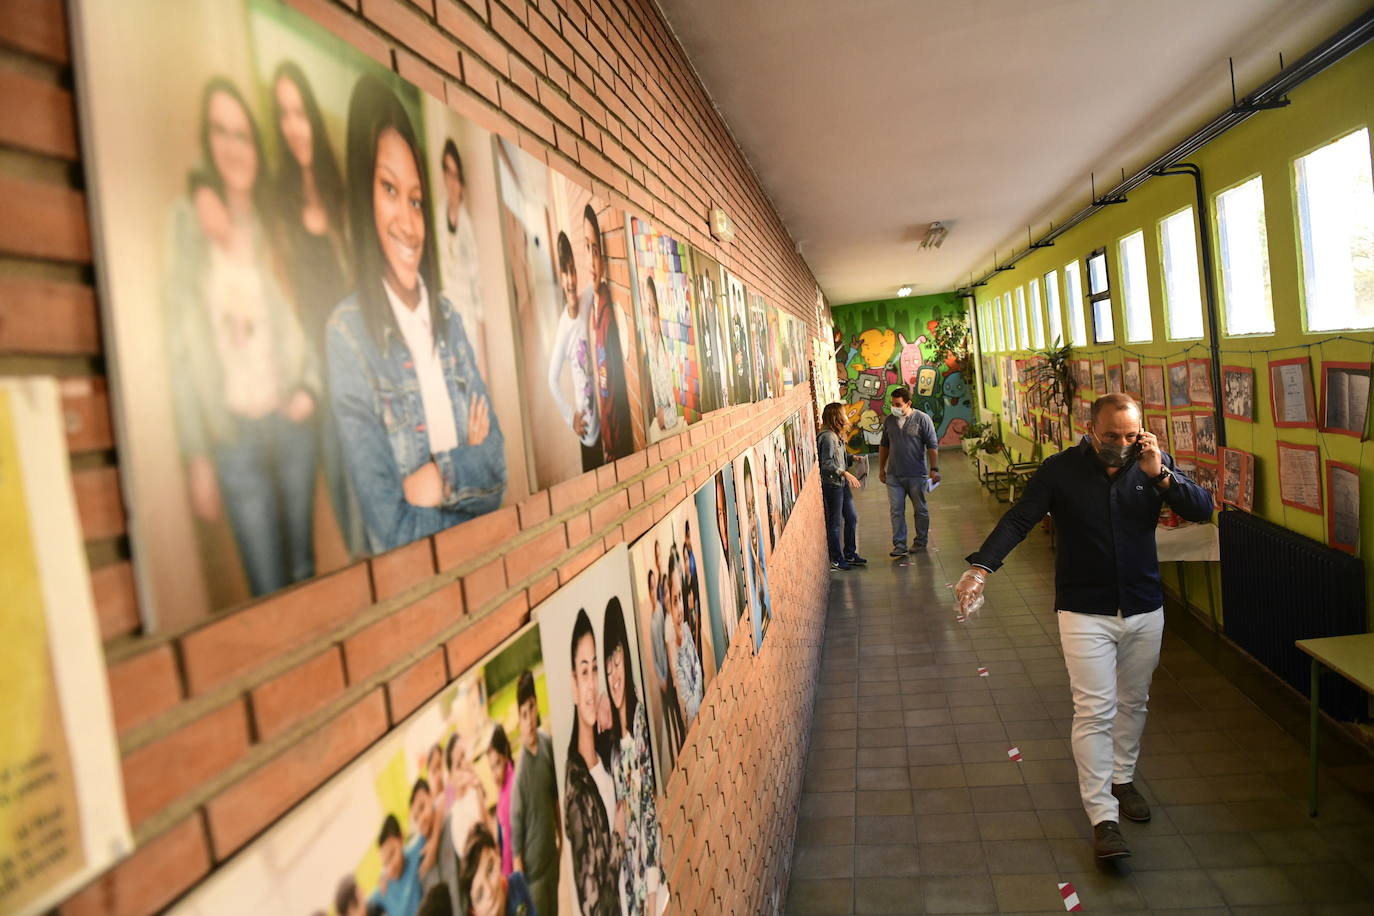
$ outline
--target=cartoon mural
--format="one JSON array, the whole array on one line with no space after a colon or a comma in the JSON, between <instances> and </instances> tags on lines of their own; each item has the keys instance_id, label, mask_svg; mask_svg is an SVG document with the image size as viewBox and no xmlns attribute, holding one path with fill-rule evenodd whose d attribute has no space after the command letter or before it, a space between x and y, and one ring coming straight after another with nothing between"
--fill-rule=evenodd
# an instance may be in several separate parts
<instances>
[{"instance_id":1,"label":"cartoon mural","mask_svg":"<svg viewBox=\"0 0 1374 916\"><path fill-rule=\"evenodd\" d=\"M952 354L937 362L932 330L943 317L964 314L963 302L951 294L857 303L832 307L834 354L847 413L855 428L848 445L852 452L876 451L890 390L903 385L913 390L913 405L931 415L942 445L957 445L974 416L971 400L973 367L964 365Z\"/></svg>"}]
</instances>

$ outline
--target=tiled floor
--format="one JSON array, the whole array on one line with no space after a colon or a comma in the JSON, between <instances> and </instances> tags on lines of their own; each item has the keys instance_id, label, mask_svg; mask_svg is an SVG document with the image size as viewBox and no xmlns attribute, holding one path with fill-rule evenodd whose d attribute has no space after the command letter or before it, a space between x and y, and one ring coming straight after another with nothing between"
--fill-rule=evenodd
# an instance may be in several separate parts
<instances>
[{"instance_id":1,"label":"tiled floor","mask_svg":"<svg viewBox=\"0 0 1374 916\"><path fill-rule=\"evenodd\" d=\"M946 482L932 495L932 549L905 562L892 561L885 492L877 485L859 494L860 551L871 560L868 569L833 573L829 619L786 912L790 914L1065 912L1058 884L1071 882L1087 912L1152 911L1374 913L1374 814L1344 783L1331 779L1318 820L1306 814L1306 749L1184 640L1171 622L1154 685L1138 785L1155 806L1152 823L1122 825L1135 857L1114 866L1099 866L1092 856L1068 741L1072 710L1053 609L1052 555L1047 535L1035 530L988 585L986 607L967 623L956 622L949 587L966 567L964 563L1006 507L981 491L961 455L945 453ZM1346 784L1369 774L1368 760L1347 760ZM1010 746L1020 748L1021 763L1008 759Z\"/></svg>"}]
</instances>

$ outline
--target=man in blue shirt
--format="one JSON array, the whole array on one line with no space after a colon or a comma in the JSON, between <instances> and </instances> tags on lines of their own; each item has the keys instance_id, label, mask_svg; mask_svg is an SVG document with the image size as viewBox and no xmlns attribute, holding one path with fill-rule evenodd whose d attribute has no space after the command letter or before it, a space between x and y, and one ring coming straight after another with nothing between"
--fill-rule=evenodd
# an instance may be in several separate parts
<instances>
[{"instance_id":1,"label":"man in blue shirt","mask_svg":"<svg viewBox=\"0 0 1374 916\"><path fill-rule=\"evenodd\" d=\"M923 551L927 545L929 530L929 514L926 501L928 481L938 483L940 479L938 463L938 440L933 422L929 415L911 406L910 391L903 386L891 391L891 413L884 419L879 451L879 480L887 485L890 508L893 548L889 556L902 557L908 555L905 510L908 498L913 503L916 532L910 549Z\"/></svg>"},{"instance_id":2,"label":"man in blue shirt","mask_svg":"<svg viewBox=\"0 0 1374 916\"><path fill-rule=\"evenodd\" d=\"M422 897L422 884L419 872L425 849L425 837L417 832L408 844L404 842L399 821L394 814L387 814L378 841L382 870L379 883L370 900L384 906L388 916L415 916Z\"/></svg>"},{"instance_id":3,"label":"man in blue shirt","mask_svg":"<svg viewBox=\"0 0 1374 916\"><path fill-rule=\"evenodd\" d=\"M1075 708L1071 736L1083 805L1094 827L1094 852L1100 860L1131 855L1118 826L1120 814L1138 822L1150 820L1149 806L1132 783L1146 717L1150 681L1158 662L1164 620L1155 535L1159 513L1164 502L1187 521L1208 522L1212 511L1212 495L1177 471L1153 434L1142 429L1139 405L1120 393L1102 396L1092 406L1089 433L1076 446L1046 459L1028 484L1021 500L1007 512L979 549L965 559L972 565L959 581L955 594L964 609L981 595L987 576L999 569L1006 555L1049 513L1054 517L1056 545L1056 603L1059 632Z\"/></svg>"}]
</instances>

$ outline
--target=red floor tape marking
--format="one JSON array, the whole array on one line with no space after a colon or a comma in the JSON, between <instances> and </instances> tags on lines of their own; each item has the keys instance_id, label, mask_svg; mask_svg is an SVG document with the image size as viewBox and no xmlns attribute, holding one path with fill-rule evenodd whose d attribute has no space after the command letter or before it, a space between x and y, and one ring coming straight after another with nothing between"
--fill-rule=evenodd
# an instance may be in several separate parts
<instances>
[{"instance_id":1,"label":"red floor tape marking","mask_svg":"<svg viewBox=\"0 0 1374 916\"><path fill-rule=\"evenodd\" d=\"M1066 911L1085 911L1080 902L1076 891L1071 883L1059 883L1058 885L1064 904Z\"/></svg>"},{"instance_id":2,"label":"red floor tape marking","mask_svg":"<svg viewBox=\"0 0 1374 916\"><path fill-rule=\"evenodd\" d=\"M988 677L989 675L988 669L985 667L979 667L977 670L979 677Z\"/></svg>"},{"instance_id":3,"label":"red floor tape marking","mask_svg":"<svg viewBox=\"0 0 1374 916\"><path fill-rule=\"evenodd\" d=\"M1013 761L1018 762L1022 762L1022 756L1018 747L1012 746L1014 747L1009 748L1007 752L1008 757Z\"/></svg>"}]
</instances>

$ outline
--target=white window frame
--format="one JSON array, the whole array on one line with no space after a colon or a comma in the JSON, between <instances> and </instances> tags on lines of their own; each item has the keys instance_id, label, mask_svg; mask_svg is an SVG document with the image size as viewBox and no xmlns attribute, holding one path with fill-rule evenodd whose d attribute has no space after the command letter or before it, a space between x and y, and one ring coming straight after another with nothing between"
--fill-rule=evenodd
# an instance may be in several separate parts
<instances>
[{"instance_id":1,"label":"white window frame","mask_svg":"<svg viewBox=\"0 0 1374 916\"><path fill-rule=\"evenodd\" d=\"M1298 277L1304 332L1308 334L1350 330L1358 331L1374 329L1374 302L1358 302L1358 287L1347 290L1318 290L1309 295L1314 273L1311 246L1312 225L1308 207L1305 202L1300 165L1304 160L1333 146L1362 134L1364 138L1362 165L1368 169L1370 165L1370 132L1368 126L1364 125L1348 131L1294 158L1290 173L1293 191L1295 225L1300 260ZM1348 293L1352 299L1346 316L1355 321L1360 311L1372 316L1366 320L1370 323L1356 323L1313 325L1308 306L1310 301L1329 301ZM1347 201L1342 216L1350 217L1358 205L1366 208L1363 217L1369 218L1369 208L1374 207L1374 179L1372 179L1369 197L1362 201ZM1352 254L1347 248L1344 255L1351 258Z\"/></svg>"},{"instance_id":2,"label":"white window frame","mask_svg":"<svg viewBox=\"0 0 1374 916\"><path fill-rule=\"evenodd\" d=\"M1044 321L1040 291L1040 281L1038 277L1033 277L1028 284L1029 292L1032 345L1037 350L1043 350L1046 344L1045 339Z\"/></svg>"},{"instance_id":3,"label":"white window frame","mask_svg":"<svg viewBox=\"0 0 1374 916\"><path fill-rule=\"evenodd\" d=\"M1059 269L1054 269L1046 273L1043 278L1045 286L1046 310L1048 321L1048 346L1052 348L1062 347L1065 342L1063 327L1063 315L1060 303L1059 282Z\"/></svg>"},{"instance_id":4,"label":"white window frame","mask_svg":"<svg viewBox=\"0 0 1374 916\"><path fill-rule=\"evenodd\" d=\"M1068 314L1071 344L1076 347L1087 346L1087 336L1084 311L1081 262L1076 258L1063 267L1065 286L1065 307Z\"/></svg>"},{"instance_id":5,"label":"white window frame","mask_svg":"<svg viewBox=\"0 0 1374 916\"><path fill-rule=\"evenodd\" d=\"M1202 277L1198 254L1198 229L1196 209L1190 204L1163 217L1157 222L1157 242L1159 249L1160 286L1163 299L1165 323L1165 336L1167 340L1201 340L1206 336L1206 322L1203 302ZM1188 251L1192 266L1192 289L1176 288L1172 282L1170 269L1173 259L1165 224L1184 214L1188 214L1192 227L1192 236ZM1196 304L1198 335L1175 334L1174 318L1177 299L1183 299L1190 292ZM1188 274L1181 264L1178 274Z\"/></svg>"},{"instance_id":6,"label":"white window frame","mask_svg":"<svg viewBox=\"0 0 1374 916\"><path fill-rule=\"evenodd\" d=\"M1132 343L1153 342L1155 338L1148 285L1148 256L1143 228L1118 239L1118 258L1126 341ZM1138 242L1139 264L1133 264L1131 254ZM1143 336L1135 334L1135 324L1143 318ZM1136 301L1139 292L1141 301Z\"/></svg>"},{"instance_id":7,"label":"white window frame","mask_svg":"<svg viewBox=\"0 0 1374 916\"><path fill-rule=\"evenodd\" d=\"M1018 327L1018 340L1021 350L1026 351L1030 350L1030 340L1029 325L1024 286L1020 286L1015 289L1016 312Z\"/></svg>"},{"instance_id":8,"label":"white window frame","mask_svg":"<svg viewBox=\"0 0 1374 916\"><path fill-rule=\"evenodd\" d=\"M1276 329L1273 305L1272 276L1268 246L1267 214L1264 202L1263 176L1257 173L1216 192L1212 198L1212 222L1216 240L1217 266L1220 282L1222 320L1225 327L1225 337L1249 337L1272 336ZM1260 248L1263 268L1265 297L1261 318L1267 317L1267 329L1261 321L1259 329L1238 331L1234 329L1230 306L1233 296L1230 273L1227 267L1228 262L1226 239L1222 222L1222 206L1224 197L1256 182L1260 199L1260 224L1263 230Z\"/></svg>"}]
</instances>

